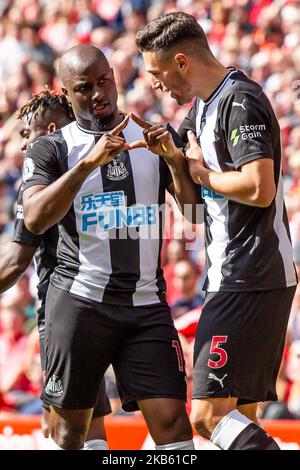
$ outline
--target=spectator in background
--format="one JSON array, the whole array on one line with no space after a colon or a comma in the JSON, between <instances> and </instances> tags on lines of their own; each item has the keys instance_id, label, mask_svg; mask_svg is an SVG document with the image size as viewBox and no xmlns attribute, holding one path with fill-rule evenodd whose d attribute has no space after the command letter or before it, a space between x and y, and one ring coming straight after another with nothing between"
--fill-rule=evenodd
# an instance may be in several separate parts
<instances>
[{"instance_id":1,"label":"spectator in background","mask_svg":"<svg viewBox=\"0 0 300 470\"><path fill-rule=\"evenodd\" d=\"M23 27L21 31L21 41L24 57L27 62L33 61L49 70L49 71L53 71L53 64L55 57L55 53L51 47L47 43L43 41L39 33L40 24L34 24Z\"/></svg>"},{"instance_id":2,"label":"spectator in background","mask_svg":"<svg viewBox=\"0 0 300 470\"><path fill-rule=\"evenodd\" d=\"M173 318L176 319L191 310L203 305L204 300L204 296L196 292L197 281L199 273L195 265L190 262L186 260L183 260L178 262L175 266L174 273L174 287L181 291L181 297L173 304L171 309Z\"/></svg>"},{"instance_id":3,"label":"spectator in background","mask_svg":"<svg viewBox=\"0 0 300 470\"><path fill-rule=\"evenodd\" d=\"M163 265L165 279L167 284L167 290L166 294L168 303L172 306L182 293L181 287L175 285L174 278L174 270L177 262L187 259L187 254L185 250L185 244L184 240L180 240L174 239L169 242L166 247L166 264Z\"/></svg>"},{"instance_id":4,"label":"spectator in background","mask_svg":"<svg viewBox=\"0 0 300 470\"><path fill-rule=\"evenodd\" d=\"M91 43L103 51L106 56L110 55L112 50L112 46L117 36L118 36L116 32L113 28L105 27L99 27L92 30L91 33L90 37Z\"/></svg>"},{"instance_id":5,"label":"spectator in background","mask_svg":"<svg viewBox=\"0 0 300 470\"><path fill-rule=\"evenodd\" d=\"M147 22L170 11L182 10L195 16L207 34L213 50L221 61L230 66L234 65L246 72L249 77L257 80L266 87L266 92L278 117L282 133L284 182L293 242L300 242L300 197L299 159L297 153L300 149L299 81L300 77L300 14L298 2L288 0L279 2L242 0L221 2L217 1L181 0L158 1L154 0L92 0L82 9L82 3L71 0L1 0L0 5L0 257L2 247L7 242L13 227L12 203L15 194L12 179L7 177L7 166L11 168L14 180L20 175L19 163L12 169L12 150L19 138L15 131L16 123L14 112L29 100L34 91L38 92L47 84L58 91L61 84L44 63L37 62L35 52L28 42L27 27L31 28L38 23L42 26L37 31L37 35L51 48L56 56L79 42L90 42L103 49L109 60L114 52L121 50L130 55L135 73L129 79L128 88L131 94L123 95L119 105L125 111L138 107L144 118L158 122L169 121L176 129L188 111L189 106L178 109L175 102L168 97L163 97L159 91L153 96L154 104L149 110L148 99L149 84L145 75L143 63L135 45L134 30L143 21ZM172 229L167 235L169 239L181 237L183 232L177 212ZM203 233L199 230L196 235L199 247L203 246ZM198 248L188 252L190 258L197 262ZM142 106L137 97L141 96L141 88L146 91ZM173 199L169 197L170 207L174 213ZM172 292L173 287L168 280L168 292ZM22 41L25 29L26 44ZM6 133L9 121L13 124ZM130 18L133 11L137 13Z\"/></svg>"},{"instance_id":6,"label":"spectator in background","mask_svg":"<svg viewBox=\"0 0 300 470\"><path fill-rule=\"evenodd\" d=\"M75 33L77 37L80 42L86 42L92 30L106 25L106 21L100 17L96 14L93 7L93 3L89 0L75 0L75 6L77 13L77 20L75 28Z\"/></svg>"},{"instance_id":7,"label":"spectator in background","mask_svg":"<svg viewBox=\"0 0 300 470\"><path fill-rule=\"evenodd\" d=\"M58 0L54 0L45 4L44 13L44 20L39 32L41 39L46 43L57 53L61 53L67 46L69 41L72 36L73 32L73 28L72 23L69 18L69 12L65 11L67 3L65 3L65 10L62 6Z\"/></svg>"},{"instance_id":8,"label":"spectator in background","mask_svg":"<svg viewBox=\"0 0 300 470\"><path fill-rule=\"evenodd\" d=\"M143 116L150 121L153 114L153 108L155 104L155 100L152 92L145 87L139 86L130 90L126 95L126 106L129 113L131 112L139 116Z\"/></svg>"},{"instance_id":9,"label":"spectator in background","mask_svg":"<svg viewBox=\"0 0 300 470\"><path fill-rule=\"evenodd\" d=\"M112 53L111 58L111 67L115 70L114 74L116 82L118 89L122 94L126 94L132 87L132 83L136 76L136 71L134 68L132 58L132 54L127 52L124 50L117 50Z\"/></svg>"},{"instance_id":10,"label":"spectator in background","mask_svg":"<svg viewBox=\"0 0 300 470\"><path fill-rule=\"evenodd\" d=\"M10 140L5 147L3 157L3 159L0 163L0 175L1 173L3 178L4 176L9 187L9 192L14 200L16 195L15 184L19 180L20 174L22 167L23 161L23 157L21 149L19 145L21 139L17 138L16 140Z\"/></svg>"},{"instance_id":11,"label":"spectator in background","mask_svg":"<svg viewBox=\"0 0 300 470\"><path fill-rule=\"evenodd\" d=\"M16 284L5 292L1 297L1 301L2 305L17 305L21 308L25 315L26 319L30 319L34 317L35 313L35 309L34 300L31 293L30 288L30 270L24 276L20 278Z\"/></svg>"},{"instance_id":12,"label":"spectator in background","mask_svg":"<svg viewBox=\"0 0 300 470\"><path fill-rule=\"evenodd\" d=\"M260 404L261 414L260 419L300 419L300 340L295 340L290 344L289 348L286 348L280 372L278 378L277 385L279 400L278 402L269 402Z\"/></svg>"},{"instance_id":13,"label":"spectator in background","mask_svg":"<svg viewBox=\"0 0 300 470\"><path fill-rule=\"evenodd\" d=\"M0 28L0 55L1 59L0 64L0 78L2 83L12 78L19 68L22 62L23 54L22 46L19 40L19 34L20 28L15 24L11 22L6 18L2 18L2 22Z\"/></svg>"},{"instance_id":14,"label":"spectator in background","mask_svg":"<svg viewBox=\"0 0 300 470\"><path fill-rule=\"evenodd\" d=\"M41 384L41 374L37 378L35 373L33 382L30 381L33 377L32 359L35 355L37 341L34 340L35 333L33 339L33 345L30 336L27 334L25 326L26 318L21 307L17 304L6 303L2 302L0 308L0 392L4 397L6 402L11 404L17 411L27 413L29 409L33 413L41 414L41 403L38 397ZM38 387L35 386L38 381Z\"/></svg>"},{"instance_id":15,"label":"spectator in background","mask_svg":"<svg viewBox=\"0 0 300 470\"><path fill-rule=\"evenodd\" d=\"M300 287L298 284L297 288L292 308L288 326L287 336L287 340L288 344L290 344L296 341L300 341Z\"/></svg>"},{"instance_id":16,"label":"spectator in background","mask_svg":"<svg viewBox=\"0 0 300 470\"><path fill-rule=\"evenodd\" d=\"M7 182L5 177L0 177L0 235L6 231L9 225L10 220L9 215L9 211L7 205Z\"/></svg>"},{"instance_id":17,"label":"spectator in background","mask_svg":"<svg viewBox=\"0 0 300 470\"><path fill-rule=\"evenodd\" d=\"M290 413L292 413L295 419L300 419L300 341L299 339L292 342L289 349L287 361L286 366L286 375L291 384L289 388L289 392L287 402L287 406Z\"/></svg>"}]
</instances>

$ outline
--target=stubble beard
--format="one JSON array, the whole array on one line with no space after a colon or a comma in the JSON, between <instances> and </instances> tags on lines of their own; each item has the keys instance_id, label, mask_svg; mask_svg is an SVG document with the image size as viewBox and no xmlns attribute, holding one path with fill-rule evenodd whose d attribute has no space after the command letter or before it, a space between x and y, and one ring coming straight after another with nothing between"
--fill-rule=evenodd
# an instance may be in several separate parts
<instances>
[{"instance_id":1,"label":"stubble beard","mask_svg":"<svg viewBox=\"0 0 300 470\"><path fill-rule=\"evenodd\" d=\"M91 130L98 132L103 132L111 129L116 126L115 125L116 114L117 113L113 112L108 115L104 117L99 117L95 116L92 118L91 125Z\"/></svg>"}]
</instances>

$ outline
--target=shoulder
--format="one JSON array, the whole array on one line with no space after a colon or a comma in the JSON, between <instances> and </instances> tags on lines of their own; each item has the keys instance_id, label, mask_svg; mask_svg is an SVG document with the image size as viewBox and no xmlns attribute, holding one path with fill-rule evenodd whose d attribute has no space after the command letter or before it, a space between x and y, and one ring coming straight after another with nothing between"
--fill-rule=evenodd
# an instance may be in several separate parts
<instances>
[{"instance_id":1,"label":"shoulder","mask_svg":"<svg viewBox=\"0 0 300 470\"><path fill-rule=\"evenodd\" d=\"M25 159L32 158L51 158L58 159L67 152L68 146L68 142L67 138L68 134L74 133L74 122L50 134L39 137L29 145L29 147L25 155Z\"/></svg>"},{"instance_id":2,"label":"shoulder","mask_svg":"<svg viewBox=\"0 0 300 470\"><path fill-rule=\"evenodd\" d=\"M247 103L253 103L260 104L262 108L266 107L271 106L268 99L265 94L261 85L254 81L250 79L245 75L241 72L238 71L231 76L232 82L231 86L224 91L219 101L219 108L225 107L227 104L231 104L235 101L235 107L243 110L247 110Z\"/></svg>"},{"instance_id":3,"label":"shoulder","mask_svg":"<svg viewBox=\"0 0 300 470\"><path fill-rule=\"evenodd\" d=\"M257 83L249 79L243 74L237 74L237 77L229 88L225 90L220 99L218 105L218 121L222 129L226 129L233 123L235 127L239 124L251 124L253 125L263 123L269 129L277 129L278 123L275 114L271 105L261 86Z\"/></svg>"},{"instance_id":4,"label":"shoulder","mask_svg":"<svg viewBox=\"0 0 300 470\"><path fill-rule=\"evenodd\" d=\"M52 141L53 140L50 140L48 135L44 136L39 137L29 144L25 157L26 157L31 154L33 154L42 149L45 149L45 151L52 151L56 148L55 147Z\"/></svg>"},{"instance_id":5,"label":"shoulder","mask_svg":"<svg viewBox=\"0 0 300 470\"><path fill-rule=\"evenodd\" d=\"M74 121L69 124L56 131L45 136L44 135L44 139L48 140L53 145L57 147L68 143L69 138L70 139L74 140L74 137L78 135L79 131L75 121Z\"/></svg>"}]
</instances>

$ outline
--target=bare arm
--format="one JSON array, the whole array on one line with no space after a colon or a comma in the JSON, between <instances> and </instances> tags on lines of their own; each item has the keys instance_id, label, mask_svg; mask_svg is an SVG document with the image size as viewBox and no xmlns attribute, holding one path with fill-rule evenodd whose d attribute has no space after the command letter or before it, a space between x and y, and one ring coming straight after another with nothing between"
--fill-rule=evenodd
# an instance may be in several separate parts
<instances>
[{"instance_id":1,"label":"bare arm","mask_svg":"<svg viewBox=\"0 0 300 470\"><path fill-rule=\"evenodd\" d=\"M199 189L194 183L189 173L188 165L182 153L181 153L180 157L173 159L168 165L173 178L173 180L168 189L170 193L174 196L183 215L192 223L199 223L204 220L199 220L196 209L198 205L202 203Z\"/></svg>"},{"instance_id":2,"label":"bare arm","mask_svg":"<svg viewBox=\"0 0 300 470\"><path fill-rule=\"evenodd\" d=\"M200 148L193 133L188 132L189 140L189 144L186 153L189 165L190 173L194 181L236 202L252 206L261 207L268 207L272 202L275 196L276 192L274 177L274 166L272 158L261 158L242 165L240 171L219 172L213 171L205 167L203 161L202 153Z\"/></svg>"},{"instance_id":3,"label":"bare arm","mask_svg":"<svg viewBox=\"0 0 300 470\"><path fill-rule=\"evenodd\" d=\"M37 185L30 187L24 191L23 195L24 217L25 223L28 229L35 234L39 234L43 233L49 228L60 221L66 214L70 208L77 193L88 175L98 167L103 166L113 160L114 156L126 147L125 140L117 135L127 124L129 117L128 115L111 133L104 134L89 154L66 173L48 186L42 185Z\"/></svg>"},{"instance_id":4,"label":"bare arm","mask_svg":"<svg viewBox=\"0 0 300 470\"><path fill-rule=\"evenodd\" d=\"M1 256L0 267L0 295L16 283L19 278L23 275L29 265L36 250L35 246L28 245L21 243L15 242L11 242L8 249L5 254Z\"/></svg>"},{"instance_id":5,"label":"bare arm","mask_svg":"<svg viewBox=\"0 0 300 470\"><path fill-rule=\"evenodd\" d=\"M25 190L23 194L24 220L27 228L34 234L42 234L49 228L59 222L66 214L70 208L74 198L88 175L92 170L89 171L87 166L83 160L53 183L48 186L42 185L35 185Z\"/></svg>"}]
</instances>

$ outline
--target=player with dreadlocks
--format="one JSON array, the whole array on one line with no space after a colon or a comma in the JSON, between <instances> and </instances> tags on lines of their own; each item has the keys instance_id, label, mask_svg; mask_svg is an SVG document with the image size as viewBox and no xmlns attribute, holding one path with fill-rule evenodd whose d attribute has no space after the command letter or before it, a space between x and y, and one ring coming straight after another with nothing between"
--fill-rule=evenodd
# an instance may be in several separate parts
<instances>
[{"instance_id":1,"label":"player with dreadlocks","mask_svg":"<svg viewBox=\"0 0 300 470\"><path fill-rule=\"evenodd\" d=\"M21 276L26 270L34 255L39 279L38 294L40 305L37 311L37 319L40 342L41 366L45 371L45 301L50 277L57 263L56 255L58 239L58 226L53 226L42 235L35 235L28 231L24 223L22 200L23 189L21 185L19 191L17 201L16 219L13 237L11 242L0 262L0 294L16 283ZM18 111L18 117L21 121L22 125L20 133L23 138L22 151L25 152L29 146L33 146L41 136L55 131L70 123L74 118L72 108L65 95L55 93L47 88L34 96ZM104 427L104 416L111 412L109 402L105 390L104 380L100 384L96 405L84 449L89 450L107 449L106 437ZM48 437L48 424L50 416L50 408L43 404L43 430L45 437ZM27 166L23 171L23 180L26 181Z\"/></svg>"},{"instance_id":2,"label":"player with dreadlocks","mask_svg":"<svg viewBox=\"0 0 300 470\"><path fill-rule=\"evenodd\" d=\"M45 132L53 132L54 127L58 128L62 127L70 122L74 119L72 108L68 101L63 94L59 94L52 91L47 87L38 94L34 94L30 100L24 105L20 109L17 116L22 122L24 129L31 125L32 120L35 121L35 125L33 124L30 130L38 134L30 140L32 140L37 137L45 134Z\"/></svg>"}]
</instances>

